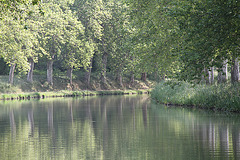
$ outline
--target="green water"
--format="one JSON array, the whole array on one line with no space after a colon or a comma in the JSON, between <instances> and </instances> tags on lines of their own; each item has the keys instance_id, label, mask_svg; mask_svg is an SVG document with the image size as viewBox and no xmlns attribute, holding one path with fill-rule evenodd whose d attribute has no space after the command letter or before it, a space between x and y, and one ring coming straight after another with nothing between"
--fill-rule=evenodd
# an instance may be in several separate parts
<instances>
[{"instance_id":1,"label":"green water","mask_svg":"<svg viewBox=\"0 0 240 160\"><path fill-rule=\"evenodd\" d=\"M240 116L237 114L216 113L208 111L175 107L168 107L151 103L147 96L107 96L103 97L96 97L53 99L26 101L13 101L0 102L0 160L30 160L35 159L43 160L54 159L58 160L63 159L84 159L134 160L149 160L168 159L172 160L213 159L240 159Z\"/></svg>"}]
</instances>

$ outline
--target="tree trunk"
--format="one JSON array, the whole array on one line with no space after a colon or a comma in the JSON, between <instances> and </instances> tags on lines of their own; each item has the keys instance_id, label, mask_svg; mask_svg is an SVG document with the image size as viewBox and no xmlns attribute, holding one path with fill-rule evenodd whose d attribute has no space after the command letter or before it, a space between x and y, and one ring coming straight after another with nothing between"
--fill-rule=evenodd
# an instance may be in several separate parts
<instances>
[{"instance_id":1,"label":"tree trunk","mask_svg":"<svg viewBox=\"0 0 240 160\"><path fill-rule=\"evenodd\" d=\"M142 72L141 80L143 80L145 82L147 78L147 73L145 71L143 74Z\"/></svg>"},{"instance_id":2,"label":"tree trunk","mask_svg":"<svg viewBox=\"0 0 240 160\"><path fill-rule=\"evenodd\" d=\"M231 82L234 83L238 82L239 80L239 63L238 58L234 58L232 59L231 74Z\"/></svg>"},{"instance_id":3,"label":"tree trunk","mask_svg":"<svg viewBox=\"0 0 240 160\"><path fill-rule=\"evenodd\" d=\"M134 75L132 72L131 77L130 84L133 85L135 80Z\"/></svg>"},{"instance_id":4,"label":"tree trunk","mask_svg":"<svg viewBox=\"0 0 240 160\"><path fill-rule=\"evenodd\" d=\"M209 83L212 84L214 83L214 67L210 67L209 76Z\"/></svg>"},{"instance_id":5,"label":"tree trunk","mask_svg":"<svg viewBox=\"0 0 240 160\"><path fill-rule=\"evenodd\" d=\"M51 85L53 85L53 60L51 59L52 60L48 60L47 65L47 82Z\"/></svg>"},{"instance_id":6,"label":"tree trunk","mask_svg":"<svg viewBox=\"0 0 240 160\"><path fill-rule=\"evenodd\" d=\"M13 84L14 72L16 64L15 63L11 63L9 75L9 83L12 84Z\"/></svg>"},{"instance_id":7,"label":"tree trunk","mask_svg":"<svg viewBox=\"0 0 240 160\"><path fill-rule=\"evenodd\" d=\"M161 76L163 81L165 81L166 77L165 73L163 73L162 76Z\"/></svg>"},{"instance_id":8,"label":"tree trunk","mask_svg":"<svg viewBox=\"0 0 240 160\"><path fill-rule=\"evenodd\" d=\"M70 84L72 88L72 76L73 68L71 67L69 67L67 71L67 75L70 81Z\"/></svg>"},{"instance_id":9,"label":"tree trunk","mask_svg":"<svg viewBox=\"0 0 240 160\"><path fill-rule=\"evenodd\" d=\"M212 75L211 71L208 71L210 70L204 67L203 74L201 80L203 83L208 84L212 84L211 81L212 83L212 79L214 79L213 74Z\"/></svg>"},{"instance_id":10,"label":"tree trunk","mask_svg":"<svg viewBox=\"0 0 240 160\"><path fill-rule=\"evenodd\" d=\"M122 86L123 88L122 76L118 71L117 77L118 78L116 78L121 88Z\"/></svg>"},{"instance_id":11,"label":"tree trunk","mask_svg":"<svg viewBox=\"0 0 240 160\"><path fill-rule=\"evenodd\" d=\"M92 64L92 58L90 64L88 67L86 72L85 73L85 84L86 82L88 89L90 86L90 82L91 78L90 80L91 76Z\"/></svg>"},{"instance_id":12,"label":"tree trunk","mask_svg":"<svg viewBox=\"0 0 240 160\"><path fill-rule=\"evenodd\" d=\"M203 83L201 84L206 83L205 78L205 67L204 69L201 73L201 81L199 82Z\"/></svg>"},{"instance_id":13,"label":"tree trunk","mask_svg":"<svg viewBox=\"0 0 240 160\"><path fill-rule=\"evenodd\" d=\"M33 82L33 77L34 63L33 58L30 58L29 61L30 65L30 69L29 69L27 77L27 81L31 83Z\"/></svg>"},{"instance_id":14,"label":"tree trunk","mask_svg":"<svg viewBox=\"0 0 240 160\"><path fill-rule=\"evenodd\" d=\"M105 51L102 57L102 65L101 78L101 82L105 84L106 84L106 74L107 60L108 55Z\"/></svg>"},{"instance_id":15,"label":"tree trunk","mask_svg":"<svg viewBox=\"0 0 240 160\"><path fill-rule=\"evenodd\" d=\"M204 79L206 83L206 84L210 84L210 79L211 79L209 71L207 68L204 68Z\"/></svg>"},{"instance_id":16,"label":"tree trunk","mask_svg":"<svg viewBox=\"0 0 240 160\"><path fill-rule=\"evenodd\" d=\"M227 82L228 77L227 72L227 68L228 64L227 66L227 61L226 59L223 63L223 65L221 69L218 73L218 78L217 76L218 82L219 83L223 83Z\"/></svg>"},{"instance_id":17,"label":"tree trunk","mask_svg":"<svg viewBox=\"0 0 240 160\"><path fill-rule=\"evenodd\" d=\"M164 70L163 72L162 70L159 76L158 74L158 82L165 81L166 77Z\"/></svg>"},{"instance_id":18,"label":"tree trunk","mask_svg":"<svg viewBox=\"0 0 240 160\"><path fill-rule=\"evenodd\" d=\"M118 67L116 75L116 80L119 84L121 88L123 87L122 74L122 66L121 63Z\"/></svg>"}]
</instances>

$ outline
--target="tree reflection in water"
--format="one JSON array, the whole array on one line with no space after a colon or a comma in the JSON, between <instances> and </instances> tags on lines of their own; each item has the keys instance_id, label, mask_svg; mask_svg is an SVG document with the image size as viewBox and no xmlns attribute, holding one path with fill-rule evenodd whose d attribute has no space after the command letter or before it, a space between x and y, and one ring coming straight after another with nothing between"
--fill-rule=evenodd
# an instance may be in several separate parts
<instances>
[{"instance_id":1,"label":"tree reflection in water","mask_svg":"<svg viewBox=\"0 0 240 160\"><path fill-rule=\"evenodd\" d=\"M1 151L0 159L19 159L19 154L24 159L160 159L240 159L240 120L238 115L228 115L205 111L175 107L169 107L156 105L151 103L146 96L105 96L103 97L89 97L73 99L61 99L33 101L12 102L1 105L0 124L0 153Z\"/></svg>"}]
</instances>

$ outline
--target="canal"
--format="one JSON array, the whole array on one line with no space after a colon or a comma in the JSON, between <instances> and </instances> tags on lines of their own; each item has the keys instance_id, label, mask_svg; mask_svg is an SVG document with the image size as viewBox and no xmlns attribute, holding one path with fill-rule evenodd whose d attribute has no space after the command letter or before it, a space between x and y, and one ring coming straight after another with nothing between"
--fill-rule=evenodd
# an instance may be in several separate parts
<instances>
[{"instance_id":1,"label":"canal","mask_svg":"<svg viewBox=\"0 0 240 160\"><path fill-rule=\"evenodd\" d=\"M240 159L240 116L237 114L224 113L195 109L185 108L155 104L149 99L147 95L134 95L130 96L107 96L76 98L63 98L23 101L5 101L0 102L0 160L53 159L59 160L62 159L84 159L135 160L177 159L179 160L194 159Z\"/></svg>"}]
</instances>

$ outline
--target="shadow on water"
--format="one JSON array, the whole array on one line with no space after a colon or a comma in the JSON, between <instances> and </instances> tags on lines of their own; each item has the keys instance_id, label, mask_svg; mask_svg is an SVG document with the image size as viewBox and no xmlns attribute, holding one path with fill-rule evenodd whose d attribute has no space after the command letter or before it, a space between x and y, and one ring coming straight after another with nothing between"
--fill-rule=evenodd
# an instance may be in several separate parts
<instances>
[{"instance_id":1,"label":"shadow on water","mask_svg":"<svg viewBox=\"0 0 240 160\"><path fill-rule=\"evenodd\" d=\"M151 103L147 96L109 96L95 97L52 99L36 101L19 101L0 104L0 159L19 159L19 154L24 159L240 159L240 119L239 115L235 114L230 115L194 109L175 107L168 107Z\"/></svg>"}]
</instances>

